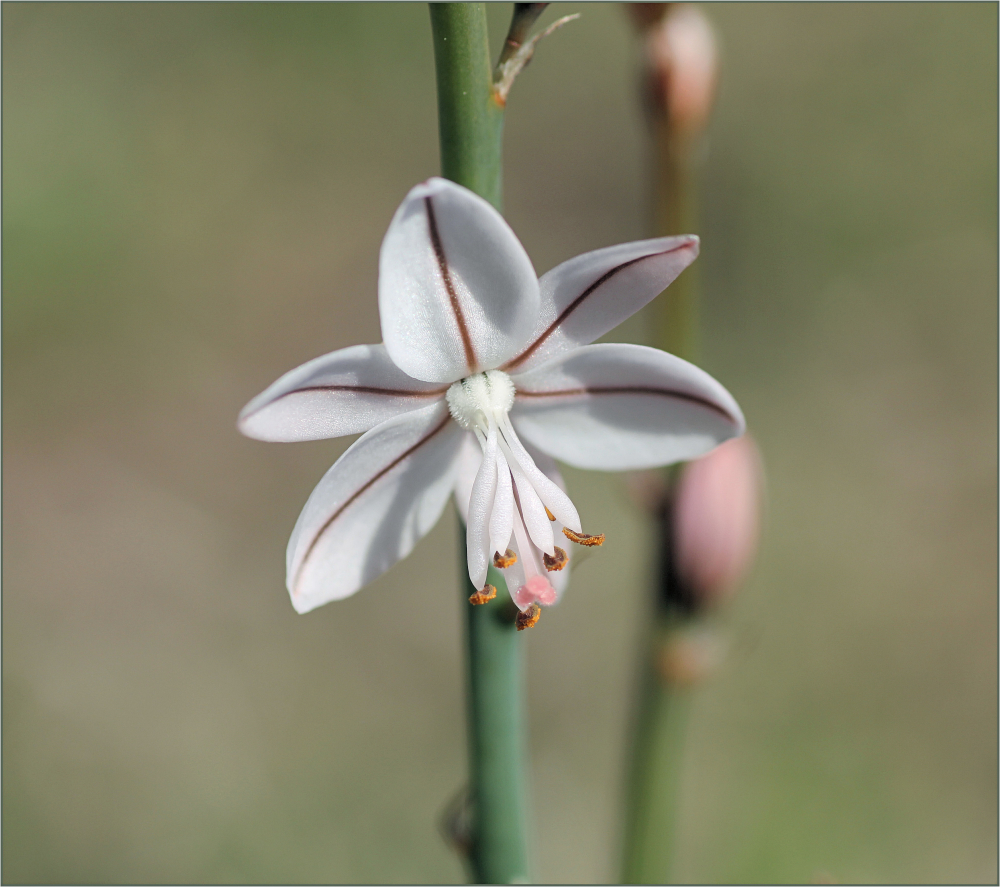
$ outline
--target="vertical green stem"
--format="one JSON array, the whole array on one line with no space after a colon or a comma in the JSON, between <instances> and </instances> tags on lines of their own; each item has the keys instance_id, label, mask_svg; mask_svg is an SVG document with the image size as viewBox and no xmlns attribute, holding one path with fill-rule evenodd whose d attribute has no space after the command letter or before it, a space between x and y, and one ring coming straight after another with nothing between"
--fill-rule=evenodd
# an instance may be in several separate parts
<instances>
[{"instance_id":1,"label":"vertical green stem","mask_svg":"<svg viewBox=\"0 0 1000 887\"><path fill-rule=\"evenodd\" d=\"M502 209L502 142L503 110L492 96L492 70L489 53L485 6L481 3L430 3L430 9L436 68L442 175L470 189L489 201L498 209Z\"/></svg>"},{"instance_id":2,"label":"vertical green stem","mask_svg":"<svg viewBox=\"0 0 1000 887\"><path fill-rule=\"evenodd\" d=\"M523 679L521 640L515 627L516 608L510 598L502 574L491 568L487 581L497 587L497 597L489 603L477 606L466 605L468 656L469 759L473 822L470 863L478 883L528 883L525 780L527 763L525 749L521 689ZM462 564L467 595L474 591Z\"/></svg>"},{"instance_id":3,"label":"vertical green stem","mask_svg":"<svg viewBox=\"0 0 1000 887\"><path fill-rule=\"evenodd\" d=\"M657 236L686 234L697 232L697 218L695 170L692 146L671 132L668 116L663 113L654 122L654 229ZM698 340L698 263L685 271L655 303L660 314L657 333L659 340L656 345L689 361L697 360Z\"/></svg>"},{"instance_id":4,"label":"vertical green stem","mask_svg":"<svg viewBox=\"0 0 1000 887\"><path fill-rule=\"evenodd\" d=\"M628 776L622 874L625 884L664 884L670 881L674 857L678 802L684 747L689 716L691 690L677 685L664 674L663 657L672 637L697 616L680 612L665 601L663 590L671 581L672 555L670 516L668 509L658 527L663 553L658 593L653 604L653 618L643 651ZM670 130L669 115L659 114L654 121L654 226L657 236L691 233L697 230L695 167L693 145ZM699 345L697 266L688 268L655 303L657 315L656 345L687 360L695 360ZM674 486L680 465L668 468L668 485Z\"/></svg>"},{"instance_id":5,"label":"vertical green stem","mask_svg":"<svg viewBox=\"0 0 1000 887\"><path fill-rule=\"evenodd\" d=\"M514 623L516 612L501 574L491 568L488 581L497 587L497 598L486 605L467 605L469 761L473 826L469 862L478 883L528 882L526 839L526 761L521 689L523 679L521 642ZM442 175L478 193L500 210L502 203L502 138L503 110L493 97L485 6L481 3L430 3L430 11L436 64ZM461 565L466 596L477 590L468 583L464 557Z\"/></svg>"},{"instance_id":6,"label":"vertical green stem","mask_svg":"<svg viewBox=\"0 0 1000 887\"><path fill-rule=\"evenodd\" d=\"M670 626L662 615L658 614L652 642L642 665L641 685L638 696L638 713L632 743L625 830L622 879L625 884L669 884L673 860L682 761L690 703L690 690L666 683L659 667L660 653L669 636Z\"/></svg>"}]
</instances>

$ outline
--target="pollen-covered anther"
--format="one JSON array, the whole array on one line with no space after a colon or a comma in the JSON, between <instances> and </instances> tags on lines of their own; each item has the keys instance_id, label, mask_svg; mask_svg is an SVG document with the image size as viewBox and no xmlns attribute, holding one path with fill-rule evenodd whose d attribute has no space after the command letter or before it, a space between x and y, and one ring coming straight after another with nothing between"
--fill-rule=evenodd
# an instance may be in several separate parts
<instances>
[{"instance_id":1,"label":"pollen-covered anther","mask_svg":"<svg viewBox=\"0 0 1000 887\"><path fill-rule=\"evenodd\" d=\"M481 605L496 598L497 590L495 586L487 584L483 589L472 594L469 598L470 605Z\"/></svg>"},{"instance_id":2,"label":"pollen-covered anther","mask_svg":"<svg viewBox=\"0 0 1000 887\"><path fill-rule=\"evenodd\" d=\"M561 571L567 564L569 559L565 550L555 545L554 550L554 556L543 553L543 561L545 568L549 571Z\"/></svg>"},{"instance_id":3,"label":"pollen-covered anther","mask_svg":"<svg viewBox=\"0 0 1000 887\"><path fill-rule=\"evenodd\" d=\"M532 603L528 609L517 614L515 622L518 631L533 627L539 621L541 612L541 607L536 603Z\"/></svg>"},{"instance_id":4,"label":"pollen-covered anther","mask_svg":"<svg viewBox=\"0 0 1000 887\"><path fill-rule=\"evenodd\" d=\"M605 538L605 534L595 534L593 535L580 533L578 534L566 527L563 527L562 532L571 542L590 547L603 545Z\"/></svg>"},{"instance_id":5,"label":"pollen-covered anther","mask_svg":"<svg viewBox=\"0 0 1000 887\"><path fill-rule=\"evenodd\" d=\"M555 517L552 513L548 508L548 507L543 505L547 516L550 521L553 522L557 519Z\"/></svg>"},{"instance_id":6,"label":"pollen-covered anther","mask_svg":"<svg viewBox=\"0 0 1000 887\"><path fill-rule=\"evenodd\" d=\"M498 552L494 553L493 564L497 569L504 569L514 565L517 561L517 554L508 547L503 555Z\"/></svg>"}]
</instances>

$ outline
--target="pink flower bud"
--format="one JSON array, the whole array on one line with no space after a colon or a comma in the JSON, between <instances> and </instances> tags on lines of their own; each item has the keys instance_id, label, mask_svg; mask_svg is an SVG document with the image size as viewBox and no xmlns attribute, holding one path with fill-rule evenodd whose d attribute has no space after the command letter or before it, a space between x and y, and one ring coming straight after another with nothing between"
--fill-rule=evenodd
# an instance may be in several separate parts
<instances>
[{"instance_id":1,"label":"pink flower bud","mask_svg":"<svg viewBox=\"0 0 1000 887\"><path fill-rule=\"evenodd\" d=\"M677 487L673 517L676 573L697 601L706 604L715 603L730 596L747 573L755 557L759 532L763 483L761 462L756 446L747 434L721 445L705 456L688 464L684 469Z\"/></svg>"},{"instance_id":2,"label":"pink flower bud","mask_svg":"<svg viewBox=\"0 0 1000 887\"><path fill-rule=\"evenodd\" d=\"M646 50L650 71L650 84L655 105L660 112L666 112L671 129L679 135L687 136L697 134L705 128L713 103L717 78L717 49L714 33L706 17L697 7L687 4L671 4L671 8L658 24L647 30Z\"/></svg>"},{"instance_id":3,"label":"pink flower bud","mask_svg":"<svg viewBox=\"0 0 1000 887\"><path fill-rule=\"evenodd\" d=\"M631 2L624 5L637 29L642 33L657 24L663 17L669 8L669 4L662 2Z\"/></svg>"}]
</instances>

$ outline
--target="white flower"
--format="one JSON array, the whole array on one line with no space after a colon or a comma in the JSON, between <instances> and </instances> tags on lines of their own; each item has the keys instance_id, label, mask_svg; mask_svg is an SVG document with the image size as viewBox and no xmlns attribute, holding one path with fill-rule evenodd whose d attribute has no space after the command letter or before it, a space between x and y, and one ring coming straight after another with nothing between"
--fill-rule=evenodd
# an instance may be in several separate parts
<instances>
[{"instance_id":1,"label":"white flower","mask_svg":"<svg viewBox=\"0 0 1000 887\"><path fill-rule=\"evenodd\" d=\"M246 406L238 422L243 434L267 441L309 440L365 432L324 475L299 516L287 548L287 583L294 608L301 613L352 594L407 555L437 521L452 490L466 522L469 578L482 590L491 562L502 568L512 596L521 610L554 603L565 582L568 553L555 544L560 535L587 545L604 538L584 535L578 512L566 494L551 456L583 469L633 470L694 458L744 430L743 416L731 395L705 372L665 352L633 344L589 344L657 296L699 253L696 236L662 238L620 245L577 256L537 279L528 255L499 213L478 195L437 177L411 190L394 216L380 250L378 292L383 344L354 346L317 358L286 374Z\"/></svg>"}]
</instances>

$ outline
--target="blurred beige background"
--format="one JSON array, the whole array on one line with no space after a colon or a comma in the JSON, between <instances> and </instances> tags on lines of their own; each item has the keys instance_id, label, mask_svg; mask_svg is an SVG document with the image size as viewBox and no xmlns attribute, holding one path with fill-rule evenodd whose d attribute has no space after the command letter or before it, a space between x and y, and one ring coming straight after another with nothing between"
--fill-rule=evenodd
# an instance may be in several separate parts
<instances>
[{"instance_id":1,"label":"blurred beige background","mask_svg":"<svg viewBox=\"0 0 1000 887\"><path fill-rule=\"evenodd\" d=\"M233 423L240 406L284 371L328 350L380 339L375 297L378 243L407 188L439 169L428 13L422 4L4 4L3 8L3 878L4 882L460 882L464 872L436 833L439 814L466 778L455 515L449 514L409 560L351 599L299 618L283 590L284 546L301 504L346 441L272 446L240 438ZM733 653L696 702L684 774L678 878L691 881L997 881L997 49L995 4L711 4L725 63L703 176L704 365L738 397L764 453L770 483L767 534L754 576L726 617ZM533 867L539 881L595 882L615 880L624 736L651 559L649 528L614 475L566 472L580 513L599 514L610 543L577 570L569 594L527 638L534 804ZM648 140L637 92L637 47L622 9L590 4L548 10L542 23L576 10L584 16L546 41L510 97L506 139L507 215L540 272L577 252L648 235ZM506 3L489 9L497 48L510 10ZM613 336L643 342L642 317Z\"/></svg>"}]
</instances>

